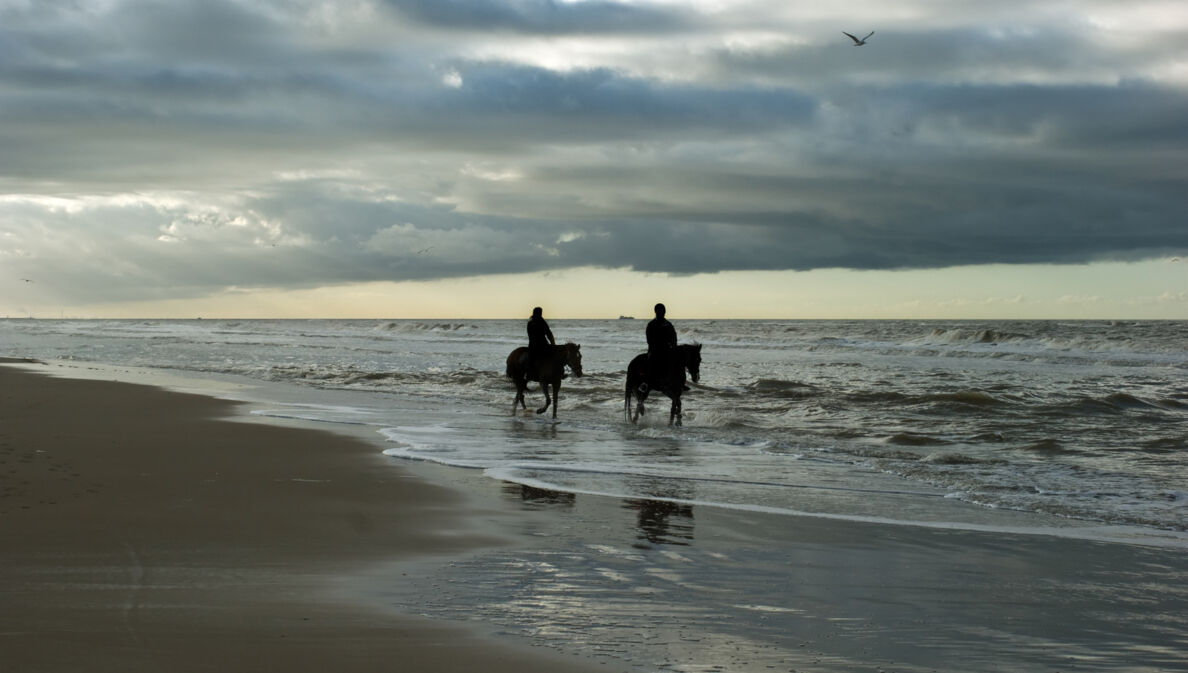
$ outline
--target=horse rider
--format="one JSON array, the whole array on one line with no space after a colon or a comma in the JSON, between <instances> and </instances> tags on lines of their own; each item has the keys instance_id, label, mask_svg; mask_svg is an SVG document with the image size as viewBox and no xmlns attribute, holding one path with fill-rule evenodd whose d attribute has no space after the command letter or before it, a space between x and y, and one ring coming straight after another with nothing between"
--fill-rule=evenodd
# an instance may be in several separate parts
<instances>
[{"instance_id":1,"label":"horse rider","mask_svg":"<svg viewBox=\"0 0 1188 673\"><path fill-rule=\"evenodd\" d=\"M654 308L655 318L648 323L646 330L646 336L648 348L648 375L645 380L664 382L668 380L675 358L675 350L677 346L677 337L675 329L665 317L667 309L663 303L657 303ZM647 382L641 384L641 392L646 392Z\"/></svg>"},{"instance_id":2,"label":"horse rider","mask_svg":"<svg viewBox=\"0 0 1188 673\"><path fill-rule=\"evenodd\" d=\"M527 332L529 341L527 357L524 364L526 372L534 372L537 363L545 356L550 353L555 344L555 339L548 324L543 317L543 308L535 307L527 324Z\"/></svg>"}]
</instances>

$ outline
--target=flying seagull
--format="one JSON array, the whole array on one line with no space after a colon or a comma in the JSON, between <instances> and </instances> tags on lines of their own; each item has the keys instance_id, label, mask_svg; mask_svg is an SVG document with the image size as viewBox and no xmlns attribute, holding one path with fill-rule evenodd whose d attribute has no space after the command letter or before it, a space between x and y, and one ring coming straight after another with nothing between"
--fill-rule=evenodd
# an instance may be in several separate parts
<instances>
[{"instance_id":1,"label":"flying seagull","mask_svg":"<svg viewBox=\"0 0 1188 673\"><path fill-rule=\"evenodd\" d=\"M858 38L853 35L843 31L841 32L852 39L854 43L853 46L862 46L866 44L866 40L874 34L874 31L872 31L867 35L861 39Z\"/></svg>"}]
</instances>

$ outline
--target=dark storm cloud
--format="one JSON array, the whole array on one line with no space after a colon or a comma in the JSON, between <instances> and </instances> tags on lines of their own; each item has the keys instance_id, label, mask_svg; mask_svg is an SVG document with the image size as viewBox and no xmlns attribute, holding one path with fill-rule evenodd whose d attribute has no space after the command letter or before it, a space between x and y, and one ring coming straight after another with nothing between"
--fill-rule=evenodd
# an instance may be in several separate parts
<instances>
[{"instance_id":1,"label":"dark storm cloud","mask_svg":"<svg viewBox=\"0 0 1188 673\"><path fill-rule=\"evenodd\" d=\"M816 101L800 92L752 87L723 88L651 81L607 69L579 70L563 73L516 64L460 62L451 67L465 85L447 87L436 77L371 79L321 65L305 70L270 71L257 65L236 71L200 64L154 64L141 67L81 64L65 69L32 69L10 74L8 78L38 81L12 97L0 117L16 123L0 131L0 143L18 147L49 142L65 128L84 124L102 132L75 139L70 153L13 152L7 171L26 176L59 172L79 177L106 157L147 163L153 153L170 162L183 153L189 161L204 165L208 151L216 153L209 161L235 164L232 158L247 153L240 168L273 157L299 156L312 150L333 152L345 143L389 143L431 150L446 148L462 151L517 151L535 144L612 142L634 139L677 139L702 132L709 137L748 134L803 124L812 118ZM160 175L172 174L177 166L160 166ZM95 156L95 163L77 161L81 156Z\"/></svg>"},{"instance_id":2,"label":"dark storm cloud","mask_svg":"<svg viewBox=\"0 0 1188 673\"><path fill-rule=\"evenodd\" d=\"M801 124L810 119L816 105L812 97L793 91L772 91L748 87L723 89L661 83L630 77L605 69L557 73L539 68L498 64L465 66L458 70L466 85L443 92L426 101L427 112L416 123L437 126L445 113L450 115L450 129L513 139L517 143L576 143L614 141L704 133L712 135L746 134Z\"/></svg>"},{"instance_id":3,"label":"dark storm cloud","mask_svg":"<svg viewBox=\"0 0 1188 673\"><path fill-rule=\"evenodd\" d=\"M570 3L546 0L383 0L403 16L420 24L441 29L481 31L508 31L517 33L538 34L650 33L656 31L667 31L687 25L691 18L691 13L625 3L594 0Z\"/></svg>"},{"instance_id":4,"label":"dark storm cloud","mask_svg":"<svg viewBox=\"0 0 1188 673\"><path fill-rule=\"evenodd\" d=\"M972 136L1024 136L1043 134L1045 143L1110 151L1131 145L1151 148L1155 146L1188 148L1188 91L1155 86L1144 82L1133 81L1107 86L1012 85L939 87L934 85L915 85L877 93L914 108L916 118L923 120L951 119Z\"/></svg>"},{"instance_id":5,"label":"dark storm cloud","mask_svg":"<svg viewBox=\"0 0 1188 673\"><path fill-rule=\"evenodd\" d=\"M1150 39L1107 39L1087 21L1055 23L1019 3L1008 25L936 11L935 24L881 27L867 47L849 47L835 18L810 31L760 4L710 13L645 3L445 0L200 2L131 0L96 5L61 3L0 4L0 271L51 278L43 285L88 300L198 294L224 287L305 287L356 281L418 279L597 266L679 274L833 267L895 269L990 263L1065 263L1140 258L1188 250L1184 156L1188 154L1188 92L1180 74L1188 54L1174 30Z\"/></svg>"}]
</instances>

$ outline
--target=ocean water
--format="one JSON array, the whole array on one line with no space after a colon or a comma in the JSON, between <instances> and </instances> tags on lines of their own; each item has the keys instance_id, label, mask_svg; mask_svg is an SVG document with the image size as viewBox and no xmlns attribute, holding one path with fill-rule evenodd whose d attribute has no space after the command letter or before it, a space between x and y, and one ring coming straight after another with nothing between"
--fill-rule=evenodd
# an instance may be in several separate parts
<instances>
[{"instance_id":1,"label":"ocean water","mask_svg":"<svg viewBox=\"0 0 1188 673\"><path fill-rule=\"evenodd\" d=\"M702 343L701 379L684 396L684 426L669 427L667 398L651 396L639 424L625 420L625 365L644 348L644 320L551 320L558 341L580 343L585 375L563 381L557 419L533 411L544 399L535 383L528 393L529 411L512 412L513 387L502 371L508 352L526 342L525 320L189 320L0 320L0 354L70 363L116 365L262 384L235 388L260 414L373 432L394 463L433 463L471 483L493 480L506 498L565 524L526 532L542 539L534 549L498 550L398 571L385 600L395 608L436 618L473 621L541 645L603 658L626 670L935 670L937 660L971 671L1009 670L1188 670L1188 407L1188 322L994 321L676 321L680 341ZM836 585L837 545L854 547L846 570L855 582ZM748 514L787 524L747 532ZM904 602L886 601L887 586L903 586ZM590 495L618 506L589 510ZM740 532L737 537L705 536L708 529ZM1084 563L1052 576L1054 563ZM864 650L895 658L872 662Z\"/></svg>"},{"instance_id":2,"label":"ocean water","mask_svg":"<svg viewBox=\"0 0 1188 673\"><path fill-rule=\"evenodd\" d=\"M528 411L512 415L513 388L503 372L506 354L526 341L523 321L249 321L245 320L131 321L0 320L0 350L12 355L230 375L324 391L350 392L354 404L309 404L274 411L327 422L367 423L391 443L390 456L486 471L493 478L547 490L815 515L942 525L994 526L1009 512L1048 514L1052 526L1074 528L1130 527L1126 534L1176 538L1188 528L1188 322L675 321L681 341L703 344L702 379L684 395L684 426L668 427L668 399L652 394L639 424L624 421L625 364L644 347L644 320L552 321L557 338L582 345L584 377L564 380L557 420ZM544 401L535 383L527 396L533 409Z\"/></svg>"}]
</instances>

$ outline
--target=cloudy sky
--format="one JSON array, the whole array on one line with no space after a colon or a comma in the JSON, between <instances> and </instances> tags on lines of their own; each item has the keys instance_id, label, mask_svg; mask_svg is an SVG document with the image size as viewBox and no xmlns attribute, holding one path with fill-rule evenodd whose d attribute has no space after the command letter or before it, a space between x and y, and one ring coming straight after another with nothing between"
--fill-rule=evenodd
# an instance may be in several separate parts
<instances>
[{"instance_id":1,"label":"cloudy sky","mask_svg":"<svg viewBox=\"0 0 1188 673\"><path fill-rule=\"evenodd\" d=\"M645 316L657 300L681 317L1188 317L1188 10L1181 0L855 0L843 3L749 0L0 0L0 315L51 317L524 317L539 303L550 317ZM857 48L841 31L873 37Z\"/></svg>"}]
</instances>

